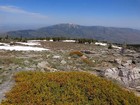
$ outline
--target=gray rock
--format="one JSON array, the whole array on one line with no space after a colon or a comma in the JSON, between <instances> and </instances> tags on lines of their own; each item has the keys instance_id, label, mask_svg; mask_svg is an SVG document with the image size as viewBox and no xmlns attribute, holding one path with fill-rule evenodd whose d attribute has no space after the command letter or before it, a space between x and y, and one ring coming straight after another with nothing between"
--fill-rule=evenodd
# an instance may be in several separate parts
<instances>
[{"instance_id":1,"label":"gray rock","mask_svg":"<svg viewBox=\"0 0 140 105\"><path fill-rule=\"evenodd\" d=\"M140 58L134 58L132 61L132 63L138 65L136 64L140 63Z\"/></svg>"},{"instance_id":2,"label":"gray rock","mask_svg":"<svg viewBox=\"0 0 140 105\"><path fill-rule=\"evenodd\" d=\"M127 60L126 63L122 64L122 66L127 67L128 67L132 64L132 60Z\"/></svg>"},{"instance_id":3,"label":"gray rock","mask_svg":"<svg viewBox=\"0 0 140 105\"><path fill-rule=\"evenodd\" d=\"M135 69L134 67L131 71L131 75L133 76L133 81L135 79L139 79L140 77L140 68L135 67Z\"/></svg>"},{"instance_id":4,"label":"gray rock","mask_svg":"<svg viewBox=\"0 0 140 105\"><path fill-rule=\"evenodd\" d=\"M41 72L45 72L45 70L44 69L40 69Z\"/></svg>"},{"instance_id":5,"label":"gray rock","mask_svg":"<svg viewBox=\"0 0 140 105\"><path fill-rule=\"evenodd\" d=\"M22 67L18 67L17 66L16 71L22 71L24 69Z\"/></svg>"},{"instance_id":6,"label":"gray rock","mask_svg":"<svg viewBox=\"0 0 140 105\"><path fill-rule=\"evenodd\" d=\"M35 71L35 68L27 67L25 67L24 70L27 71Z\"/></svg>"},{"instance_id":7,"label":"gray rock","mask_svg":"<svg viewBox=\"0 0 140 105\"><path fill-rule=\"evenodd\" d=\"M136 51L128 49L126 49L126 52L129 53L136 53Z\"/></svg>"},{"instance_id":8,"label":"gray rock","mask_svg":"<svg viewBox=\"0 0 140 105\"><path fill-rule=\"evenodd\" d=\"M3 66L0 66L0 70L4 68Z\"/></svg>"},{"instance_id":9,"label":"gray rock","mask_svg":"<svg viewBox=\"0 0 140 105\"><path fill-rule=\"evenodd\" d=\"M68 57L69 61L71 58L72 57Z\"/></svg>"},{"instance_id":10,"label":"gray rock","mask_svg":"<svg viewBox=\"0 0 140 105\"><path fill-rule=\"evenodd\" d=\"M84 55L80 57L83 59L85 59L88 58Z\"/></svg>"},{"instance_id":11,"label":"gray rock","mask_svg":"<svg viewBox=\"0 0 140 105\"><path fill-rule=\"evenodd\" d=\"M122 61L121 59L115 59L114 62L120 65L121 65Z\"/></svg>"},{"instance_id":12,"label":"gray rock","mask_svg":"<svg viewBox=\"0 0 140 105\"><path fill-rule=\"evenodd\" d=\"M104 74L105 76L106 77L116 79L118 76L118 72L119 74L118 69L114 68L110 68L112 69L106 69Z\"/></svg>"},{"instance_id":13,"label":"gray rock","mask_svg":"<svg viewBox=\"0 0 140 105\"><path fill-rule=\"evenodd\" d=\"M130 75L130 70L126 69L128 68L122 68L124 69L120 69L118 75L120 77L126 77L126 79L129 73Z\"/></svg>"},{"instance_id":14,"label":"gray rock","mask_svg":"<svg viewBox=\"0 0 140 105\"><path fill-rule=\"evenodd\" d=\"M60 71L54 68L48 67L45 68L51 72L55 72Z\"/></svg>"},{"instance_id":15,"label":"gray rock","mask_svg":"<svg viewBox=\"0 0 140 105\"><path fill-rule=\"evenodd\" d=\"M51 58L56 59L62 58L60 56L56 55Z\"/></svg>"},{"instance_id":16,"label":"gray rock","mask_svg":"<svg viewBox=\"0 0 140 105\"><path fill-rule=\"evenodd\" d=\"M63 61L62 59L61 64L63 64L63 65L67 63L64 59Z\"/></svg>"},{"instance_id":17,"label":"gray rock","mask_svg":"<svg viewBox=\"0 0 140 105\"><path fill-rule=\"evenodd\" d=\"M27 60L25 60L24 63L26 65L28 65L30 62Z\"/></svg>"},{"instance_id":18,"label":"gray rock","mask_svg":"<svg viewBox=\"0 0 140 105\"><path fill-rule=\"evenodd\" d=\"M128 68L124 67L126 68L123 67L122 69L121 66L118 70L118 68L114 68L106 69L104 75L105 77L117 80L117 81L125 86L132 87L134 87L140 85L140 81L139 83L140 77L140 68L134 67L136 68L130 68L132 67Z\"/></svg>"},{"instance_id":19,"label":"gray rock","mask_svg":"<svg viewBox=\"0 0 140 105\"><path fill-rule=\"evenodd\" d=\"M81 53L90 54L95 54L95 52L87 50L84 50L80 52L83 52Z\"/></svg>"},{"instance_id":20,"label":"gray rock","mask_svg":"<svg viewBox=\"0 0 140 105\"><path fill-rule=\"evenodd\" d=\"M136 86L138 87L135 87L136 91L139 91L140 93L140 86Z\"/></svg>"},{"instance_id":21,"label":"gray rock","mask_svg":"<svg viewBox=\"0 0 140 105\"><path fill-rule=\"evenodd\" d=\"M37 66L34 64L29 67L33 68L36 68Z\"/></svg>"},{"instance_id":22,"label":"gray rock","mask_svg":"<svg viewBox=\"0 0 140 105\"><path fill-rule=\"evenodd\" d=\"M43 61L37 64L38 69L39 68L47 68L45 67L49 65L47 61Z\"/></svg>"}]
</instances>

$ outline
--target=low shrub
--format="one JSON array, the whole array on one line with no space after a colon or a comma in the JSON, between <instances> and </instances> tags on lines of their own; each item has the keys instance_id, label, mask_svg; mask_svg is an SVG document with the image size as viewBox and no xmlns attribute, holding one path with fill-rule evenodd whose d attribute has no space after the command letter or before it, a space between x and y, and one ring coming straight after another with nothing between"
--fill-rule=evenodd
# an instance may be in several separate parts
<instances>
[{"instance_id":1,"label":"low shrub","mask_svg":"<svg viewBox=\"0 0 140 105\"><path fill-rule=\"evenodd\" d=\"M33 72L29 71L31 72L21 72L19 73L15 76L16 84L10 92L6 94L6 100L2 101L2 105L140 105L140 99L137 97L132 93L128 91L124 90L115 84L110 81L100 78L88 73L80 72L59 72L49 73L37 72Z\"/></svg>"},{"instance_id":2,"label":"low shrub","mask_svg":"<svg viewBox=\"0 0 140 105\"><path fill-rule=\"evenodd\" d=\"M112 44L109 44L108 47L108 49L113 49Z\"/></svg>"},{"instance_id":3,"label":"low shrub","mask_svg":"<svg viewBox=\"0 0 140 105\"><path fill-rule=\"evenodd\" d=\"M72 53L71 51L69 55L71 56L76 55L80 57L83 56L83 53L79 51L72 51Z\"/></svg>"},{"instance_id":4,"label":"low shrub","mask_svg":"<svg viewBox=\"0 0 140 105\"><path fill-rule=\"evenodd\" d=\"M94 63L87 58L82 58L82 61L90 66L94 66Z\"/></svg>"}]
</instances>

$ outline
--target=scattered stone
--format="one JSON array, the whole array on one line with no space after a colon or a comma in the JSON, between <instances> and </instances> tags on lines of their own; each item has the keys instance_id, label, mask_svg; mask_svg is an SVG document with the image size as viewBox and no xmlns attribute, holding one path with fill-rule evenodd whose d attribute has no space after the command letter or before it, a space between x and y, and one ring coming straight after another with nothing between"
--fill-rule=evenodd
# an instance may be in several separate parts
<instances>
[{"instance_id":1,"label":"scattered stone","mask_svg":"<svg viewBox=\"0 0 140 105\"><path fill-rule=\"evenodd\" d=\"M48 67L45 68L51 72L55 72L60 71L54 68Z\"/></svg>"},{"instance_id":2,"label":"scattered stone","mask_svg":"<svg viewBox=\"0 0 140 105\"><path fill-rule=\"evenodd\" d=\"M41 72L45 72L45 70L44 69L40 69Z\"/></svg>"},{"instance_id":3,"label":"scattered stone","mask_svg":"<svg viewBox=\"0 0 140 105\"><path fill-rule=\"evenodd\" d=\"M84 55L80 57L82 58L80 59L86 59L88 58Z\"/></svg>"},{"instance_id":4,"label":"scattered stone","mask_svg":"<svg viewBox=\"0 0 140 105\"><path fill-rule=\"evenodd\" d=\"M127 60L126 63L122 64L124 67L127 67L131 65L132 64L132 60Z\"/></svg>"},{"instance_id":5,"label":"scattered stone","mask_svg":"<svg viewBox=\"0 0 140 105\"><path fill-rule=\"evenodd\" d=\"M122 61L121 59L115 59L114 62L120 65L121 65Z\"/></svg>"},{"instance_id":6,"label":"scattered stone","mask_svg":"<svg viewBox=\"0 0 140 105\"><path fill-rule=\"evenodd\" d=\"M109 68L111 69L106 69L104 75L106 77L116 79L118 76L119 71L115 68Z\"/></svg>"},{"instance_id":7,"label":"scattered stone","mask_svg":"<svg viewBox=\"0 0 140 105\"><path fill-rule=\"evenodd\" d=\"M52 57L54 58L52 59L58 59L62 57L56 55Z\"/></svg>"},{"instance_id":8,"label":"scattered stone","mask_svg":"<svg viewBox=\"0 0 140 105\"><path fill-rule=\"evenodd\" d=\"M84 50L80 52L83 52L81 53L90 54L94 54L95 52L87 50Z\"/></svg>"},{"instance_id":9,"label":"scattered stone","mask_svg":"<svg viewBox=\"0 0 140 105\"><path fill-rule=\"evenodd\" d=\"M125 67L121 68L121 66L119 69L115 68L106 69L104 75L105 77L115 79L116 80L125 86L130 87L134 87L138 85L140 85L140 82L138 82L137 83L137 79L139 81L140 79L140 68L134 67L136 68L125 68L127 67L123 68Z\"/></svg>"},{"instance_id":10,"label":"scattered stone","mask_svg":"<svg viewBox=\"0 0 140 105\"><path fill-rule=\"evenodd\" d=\"M135 87L136 91L140 92L140 86L136 86L138 87Z\"/></svg>"},{"instance_id":11,"label":"scattered stone","mask_svg":"<svg viewBox=\"0 0 140 105\"><path fill-rule=\"evenodd\" d=\"M24 69L21 67L17 67L16 71L22 71Z\"/></svg>"},{"instance_id":12,"label":"scattered stone","mask_svg":"<svg viewBox=\"0 0 140 105\"><path fill-rule=\"evenodd\" d=\"M48 58L51 56L49 55L45 56Z\"/></svg>"},{"instance_id":13,"label":"scattered stone","mask_svg":"<svg viewBox=\"0 0 140 105\"><path fill-rule=\"evenodd\" d=\"M25 71L35 71L37 69L29 67L25 67L25 69L24 67Z\"/></svg>"},{"instance_id":14,"label":"scattered stone","mask_svg":"<svg viewBox=\"0 0 140 105\"><path fill-rule=\"evenodd\" d=\"M132 63L138 65L136 64L140 63L140 58L134 58L132 61Z\"/></svg>"},{"instance_id":15,"label":"scattered stone","mask_svg":"<svg viewBox=\"0 0 140 105\"><path fill-rule=\"evenodd\" d=\"M24 63L26 65L28 65L30 62L27 60L25 60Z\"/></svg>"},{"instance_id":16,"label":"scattered stone","mask_svg":"<svg viewBox=\"0 0 140 105\"><path fill-rule=\"evenodd\" d=\"M37 67L40 68L47 68L45 67L49 65L47 61L43 61L39 63L38 63Z\"/></svg>"},{"instance_id":17,"label":"scattered stone","mask_svg":"<svg viewBox=\"0 0 140 105\"><path fill-rule=\"evenodd\" d=\"M68 59L71 59L71 57L68 57Z\"/></svg>"},{"instance_id":18,"label":"scattered stone","mask_svg":"<svg viewBox=\"0 0 140 105\"><path fill-rule=\"evenodd\" d=\"M3 66L0 66L0 70L3 69Z\"/></svg>"},{"instance_id":19,"label":"scattered stone","mask_svg":"<svg viewBox=\"0 0 140 105\"><path fill-rule=\"evenodd\" d=\"M112 59L107 62L114 63L114 60Z\"/></svg>"},{"instance_id":20,"label":"scattered stone","mask_svg":"<svg viewBox=\"0 0 140 105\"><path fill-rule=\"evenodd\" d=\"M62 59L61 64L63 64L63 65L67 63L64 59L63 61Z\"/></svg>"}]
</instances>

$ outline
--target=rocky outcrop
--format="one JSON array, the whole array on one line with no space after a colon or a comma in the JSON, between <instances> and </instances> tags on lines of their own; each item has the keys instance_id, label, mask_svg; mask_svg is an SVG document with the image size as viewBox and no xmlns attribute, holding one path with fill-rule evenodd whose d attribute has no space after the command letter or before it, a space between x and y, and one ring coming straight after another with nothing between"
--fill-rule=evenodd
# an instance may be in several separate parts
<instances>
[{"instance_id":1,"label":"rocky outcrop","mask_svg":"<svg viewBox=\"0 0 140 105\"><path fill-rule=\"evenodd\" d=\"M128 60L124 63L121 63L123 62L119 59L116 59L115 61L118 65L117 67L111 68L104 70L104 76L108 78L113 79L117 81L127 87L136 88L140 86L140 81L139 83L140 79L140 67L139 67L135 64L134 64L132 60Z\"/></svg>"}]
</instances>

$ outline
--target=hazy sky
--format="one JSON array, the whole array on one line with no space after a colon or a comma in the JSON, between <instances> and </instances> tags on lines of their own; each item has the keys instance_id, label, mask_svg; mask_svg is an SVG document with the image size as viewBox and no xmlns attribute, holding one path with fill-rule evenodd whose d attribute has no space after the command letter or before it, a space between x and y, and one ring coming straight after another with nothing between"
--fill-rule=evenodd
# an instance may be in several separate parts
<instances>
[{"instance_id":1,"label":"hazy sky","mask_svg":"<svg viewBox=\"0 0 140 105\"><path fill-rule=\"evenodd\" d=\"M136 28L140 29L140 0L0 0L0 24L36 24L49 25L63 23L70 23L84 25L97 25L108 26L123 27L127 27Z\"/></svg>"}]
</instances>

